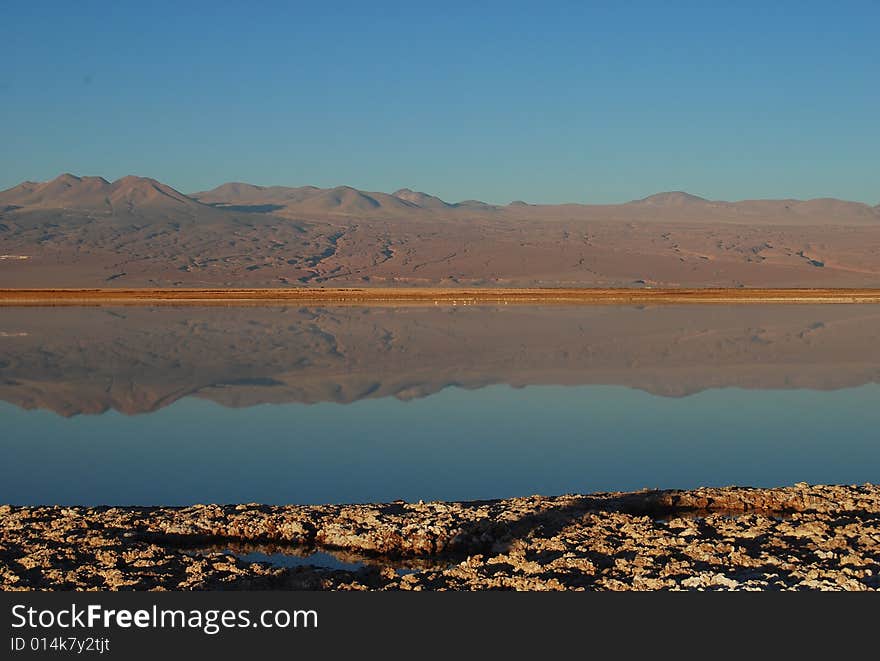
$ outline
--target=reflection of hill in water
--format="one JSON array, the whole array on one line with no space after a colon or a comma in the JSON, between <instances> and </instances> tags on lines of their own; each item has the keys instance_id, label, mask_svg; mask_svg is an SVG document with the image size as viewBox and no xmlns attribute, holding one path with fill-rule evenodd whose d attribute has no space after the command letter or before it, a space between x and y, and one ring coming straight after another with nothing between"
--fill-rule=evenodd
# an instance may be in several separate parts
<instances>
[{"instance_id":1,"label":"reflection of hill in water","mask_svg":"<svg viewBox=\"0 0 880 661\"><path fill-rule=\"evenodd\" d=\"M150 308L0 309L0 398L24 408L46 408L65 416L114 409L131 414L153 411L189 395L236 407L268 403L332 401L342 403L388 396L409 399L428 395L451 385L474 389L491 384L623 385L666 396L681 396L716 387L835 389L880 381L880 307L842 306L661 307L646 309L613 307L389 308Z\"/></svg>"}]
</instances>

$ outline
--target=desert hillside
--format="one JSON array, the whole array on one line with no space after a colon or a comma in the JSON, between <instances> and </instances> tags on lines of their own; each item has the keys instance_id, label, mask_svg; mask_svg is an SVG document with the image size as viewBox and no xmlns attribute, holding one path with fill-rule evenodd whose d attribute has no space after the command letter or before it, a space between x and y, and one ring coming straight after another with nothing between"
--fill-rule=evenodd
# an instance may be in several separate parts
<instances>
[{"instance_id":1,"label":"desert hillside","mask_svg":"<svg viewBox=\"0 0 880 661\"><path fill-rule=\"evenodd\" d=\"M880 285L880 208L836 199L713 201L682 192L663 193L617 205L511 203L499 206L474 200L452 202L405 188L389 193L362 191L344 185L336 188L261 186L234 182L188 196L154 179L130 176L115 181L65 174L47 183L25 182L0 193L0 287L136 287L169 286L272 287L370 285L379 286L566 286L585 287L692 286L860 287Z\"/></svg>"}]
</instances>

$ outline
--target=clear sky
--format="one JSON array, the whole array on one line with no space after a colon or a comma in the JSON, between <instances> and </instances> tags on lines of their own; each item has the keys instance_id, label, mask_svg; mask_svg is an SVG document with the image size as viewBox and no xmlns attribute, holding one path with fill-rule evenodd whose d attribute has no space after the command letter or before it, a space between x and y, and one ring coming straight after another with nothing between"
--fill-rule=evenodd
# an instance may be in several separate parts
<instances>
[{"instance_id":1,"label":"clear sky","mask_svg":"<svg viewBox=\"0 0 880 661\"><path fill-rule=\"evenodd\" d=\"M231 181L291 185L350 185L369 190L421 189L451 200L477 198L492 202L616 202L666 190L683 190L716 199L834 196L877 204L880 198L880 1L822 2L455 2L47 2L4 0L0 12L0 188L69 172L117 178L129 173L155 177L187 193Z\"/></svg>"}]
</instances>

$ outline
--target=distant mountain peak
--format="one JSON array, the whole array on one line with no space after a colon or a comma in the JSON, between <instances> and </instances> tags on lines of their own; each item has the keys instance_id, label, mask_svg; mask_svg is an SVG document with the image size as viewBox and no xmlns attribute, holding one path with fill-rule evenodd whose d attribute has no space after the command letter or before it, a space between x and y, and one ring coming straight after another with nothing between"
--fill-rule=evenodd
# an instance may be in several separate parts
<instances>
[{"instance_id":1,"label":"distant mountain peak","mask_svg":"<svg viewBox=\"0 0 880 661\"><path fill-rule=\"evenodd\" d=\"M403 188L391 193L393 197L400 199L419 207L428 209L435 208L449 208L451 205L438 197L420 191L416 191L409 188Z\"/></svg>"},{"instance_id":2,"label":"distant mountain peak","mask_svg":"<svg viewBox=\"0 0 880 661\"><path fill-rule=\"evenodd\" d=\"M706 199L683 191L668 191L654 194L647 197L629 202L628 204L635 204L653 206L683 206L688 204L705 203L710 201Z\"/></svg>"},{"instance_id":3,"label":"distant mountain peak","mask_svg":"<svg viewBox=\"0 0 880 661\"><path fill-rule=\"evenodd\" d=\"M170 205L192 207L200 204L169 186L151 178L129 175L111 182L100 176L78 176L71 173L64 173L46 182L27 182L0 194L4 203L45 208L77 209L103 212L112 211L132 212L139 208Z\"/></svg>"},{"instance_id":4,"label":"distant mountain peak","mask_svg":"<svg viewBox=\"0 0 880 661\"><path fill-rule=\"evenodd\" d=\"M150 182L150 183L157 182L157 180L147 177L140 176L136 175L126 175L118 179L113 182L115 184L126 184L124 185L141 183Z\"/></svg>"},{"instance_id":5,"label":"distant mountain peak","mask_svg":"<svg viewBox=\"0 0 880 661\"><path fill-rule=\"evenodd\" d=\"M109 198L111 202L122 201L129 203L149 203L158 201L164 203L171 202L186 205L199 203L175 189L153 178L130 175L114 181L109 187Z\"/></svg>"}]
</instances>

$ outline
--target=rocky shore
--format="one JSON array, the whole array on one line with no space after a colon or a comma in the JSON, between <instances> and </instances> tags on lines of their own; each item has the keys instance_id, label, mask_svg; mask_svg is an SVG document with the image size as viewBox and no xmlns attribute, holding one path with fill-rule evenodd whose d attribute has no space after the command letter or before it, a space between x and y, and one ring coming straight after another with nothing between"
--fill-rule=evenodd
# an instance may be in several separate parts
<instances>
[{"instance_id":1,"label":"rocky shore","mask_svg":"<svg viewBox=\"0 0 880 661\"><path fill-rule=\"evenodd\" d=\"M540 497L461 503L405 503L329 506L199 505L188 507L0 507L0 587L4 590L223 590L227 589L388 590L651 590L655 589L752 590L880 590L880 486L812 486L800 484L778 489L722 488ZM302 566L280 566L277 557L295 559Z\"/></svg>"}]
</instances>

